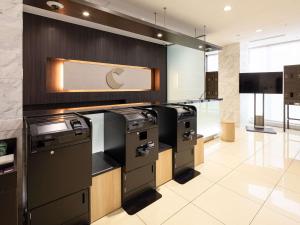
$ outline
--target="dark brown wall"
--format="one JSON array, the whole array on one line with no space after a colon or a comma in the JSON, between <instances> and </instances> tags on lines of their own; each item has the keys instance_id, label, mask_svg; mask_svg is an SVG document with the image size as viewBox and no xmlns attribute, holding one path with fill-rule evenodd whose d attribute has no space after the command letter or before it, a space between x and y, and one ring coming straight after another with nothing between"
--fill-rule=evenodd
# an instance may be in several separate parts
<instances>
[{"instance_id":1,"label":"dark brown wall","mask_svg":"<svg viewBox=\"0 0 300 225\"><path fill-rule=\"evenodd\" d=\"M218 71L213 71L215 72L206 72L205 83L205 94L206 92L205 98L208 99L218 99Z\"/></svg>"},{"instance_id":2,"label":"dark brown wall","mask_svg":"<svg viewBox=\"0 0 300 225\"><path fill-rule=\"evenodd\" d=\"M23 103L25 108L41 107L50 105L60 107L92 104L115 103L123 103L158 101L165 102L167 95L167 50L165 46L160 45L97 30L30 14L24 13L23 52L24 79L23 94ZM55 58L74 59L117 64L140 66L160 69L160 91L125 92L79 93L47 93L46 86L46 65L48 57Z\"/></svg>"}]
</instances>

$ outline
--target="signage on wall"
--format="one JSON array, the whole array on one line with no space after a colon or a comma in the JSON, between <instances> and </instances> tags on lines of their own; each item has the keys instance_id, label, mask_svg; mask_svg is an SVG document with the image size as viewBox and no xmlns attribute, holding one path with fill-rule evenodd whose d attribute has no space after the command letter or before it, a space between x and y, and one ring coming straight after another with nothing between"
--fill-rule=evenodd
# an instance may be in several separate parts
<instances>
[{"instance_id":1,"label":"signage on wall","mask_svg":"<svg viewBox=\"0 0 300 225\"><path fill-rule=\"evenodd\" d=\"M116 69L112 69L109 73L106 74L106 82L109 87L113 89L119 89L125 84L121 83L118 83L114 78L114 74L119 75L123 73L125 71L121 68L114 68Z\"/></svg>"},{"instance_id":2,"label":"signage on wall","mask_svg":"<svg viewBox=\"0 0 300 225\"><path fill-rule=\"evenodd\" d=\"M151 69L147 68L140 67L128 66L109 64L98 63L79 61L69 60L71 61L64 61L62 65L63 67L61 70L62 73L61 82L62 87L60 89L66 92L81 92L96 91L94 92L103 91L134 91L151 90L152 86L152 74Z\"/></svg>"}]
</instances>

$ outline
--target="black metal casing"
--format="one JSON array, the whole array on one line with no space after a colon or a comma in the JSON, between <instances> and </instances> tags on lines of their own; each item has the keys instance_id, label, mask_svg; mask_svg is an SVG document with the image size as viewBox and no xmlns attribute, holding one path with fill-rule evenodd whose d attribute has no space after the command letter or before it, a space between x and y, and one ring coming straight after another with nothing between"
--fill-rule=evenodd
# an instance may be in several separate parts
<instances>
[{"instance_id":1,"label":"black metal casing","mask_svg":"<svg viewBox=\"0 0 300 225\"><path fill-rule=\"evenodd\" d=\"M179 174L189 169L194 169L194 147L197 143L197 112L196 107L189 105L168 104L162 105L152 106L152 108L158 112L159 124L159 141L172 146L173 150L173 176L174 178Z\"/></svg>"},{"instance_id":2,"label":"black metal casing","mask_svg":"<svg viewBox=\"0 0 300 225\"><path fill-rule=\"evenodd\" d=\"M0 224L11 225L18 225L18 215L17 204L19 199L17 193L18 193L17 186L18 188L17 173L17 138L11 138L7 139L0 140L0 144L5 143L6 146L4 154L0 154L0 220ZM9 157L10 159L6 158Z\"/></svg>"},{"instance_id":3,"label":"black metal casing","mask_svg":"<svg viewBox=\"0 0 300 225\"><path fill-rule=\"evenodd\" d=\"M126 109L122 109L112 110L104 114L105 121L104 124L104 145L105 153L115 159L122 167L122 205L145 192L156 188L155 163L158 158L158 135L157 114L153 111L145 109L137 109L130 108Z\"/></svg>"},{"instance_id":4,"label":"black metal casing","mask_svg":"<svg viewBox=\"0 0 300 225\"><path fill-rule=\"evenodd\" d=\"M29 225L85 225L90 224L90 219L89 188L92 182L92 152L91 123L89 119L76 114L63 114L65 115L48 116L27 118L25 121L26 125L26 134L27 143L26 148L27 152L26 167L26 187L27 191L26 202L27 220Z\"/></svg>"},{"instance_id":5,"label":"black metal casing","mask_svg":"<svg viewBox=\"0 0 300 225\"><path fill-rule=\"evenodd\" d=\"M12 172L0 175L0 216L1 224L10 225L16 225L18 224L17 217L17 172L15 171L13 172Z\"/></svg>"}]
</instances>

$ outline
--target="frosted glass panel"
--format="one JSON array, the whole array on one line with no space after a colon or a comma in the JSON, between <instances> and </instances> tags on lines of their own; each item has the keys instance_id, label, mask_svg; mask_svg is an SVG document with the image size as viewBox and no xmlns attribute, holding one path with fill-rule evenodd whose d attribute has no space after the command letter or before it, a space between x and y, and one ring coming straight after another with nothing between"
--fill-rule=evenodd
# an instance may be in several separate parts
<instances>
[{"instance_id":1,"label":"frosted glass panel","mask_svg":"<svg viewBox=\"0 0 300 225\"><path fill-rule=\"evenodd\" d=\"M92 120L92 130L93 134L92 141L92 152L94 153L102 151L104 151L104 114L102 113L98 113L100 114L94 114L84 115Z\"/></svg>"},{"instance_id":2,"label":"frosted glass panel","mask_svg":"<svg viewBox=\"0 0 300 225\"><path fill-rule=\"evenodd\" d=\"M179 100L194 99L198 99L203 96L204 90L204 53L201 51L177 45L171 45L173 46L168 46L167 51L168 63L167 61L168 79L168 101Z\"/></svg>"}]
</instances>

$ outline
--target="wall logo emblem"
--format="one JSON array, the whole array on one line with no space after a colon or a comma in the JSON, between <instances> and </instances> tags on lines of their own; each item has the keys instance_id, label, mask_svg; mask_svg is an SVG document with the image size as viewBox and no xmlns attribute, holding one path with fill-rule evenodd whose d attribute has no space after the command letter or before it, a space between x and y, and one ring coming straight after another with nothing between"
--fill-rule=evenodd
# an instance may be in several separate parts
<instances>
[{"instance_id":1,"label":"wall logo emblem","mask_svg":"<svg viewBox=\"0 0 300 225\"><path fill-rule=\"evenodd\" d=\"M108 86L112 89L119 89L125 84L117 82L114 77L114 73L115 74L119 76L125 71L121 68L115 68L113 69L109 72L106 74L106 82Z\"/></svg>"}]
</instances>

